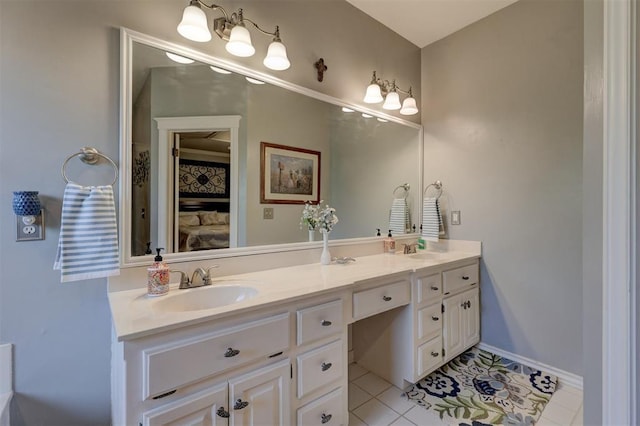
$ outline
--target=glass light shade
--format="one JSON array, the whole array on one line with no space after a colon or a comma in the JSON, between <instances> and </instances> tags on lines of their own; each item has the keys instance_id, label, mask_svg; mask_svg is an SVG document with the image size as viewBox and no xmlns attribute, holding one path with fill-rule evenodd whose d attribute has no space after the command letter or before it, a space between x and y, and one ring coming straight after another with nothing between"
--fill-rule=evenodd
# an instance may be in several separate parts
<instances>
[{"instance_id":1,"label":"glass light shade","mask_svg":"<svg viewBox=\"0 0 640 426\"><path fill-rule=\"evenodd\" d=\"M256 52L251 42L251 37L249 32L243 25L235 25L231 31L229 39L225 47L228 52L239 57L250 57Z\"/></svg>"},{"instance_id":2,"label":"glass light shade","mask_svg":"<svg viewBox=\"0 0 640 426\"><path fill-rule=\"evenodd\" d=\"M263 81L246 76L245 79L249 82L253 84L260 85L266 84Z\"/></svg>"},{"instance_id":3,"label":"glass light shade","mask_svg":"<svg viewBox=\"0 0 640 426\"><path fill-rule=\"evenodd\" d=\"M397 110L401 108L401 106L398 93L396 92L389 92L386 97L385 101L382 107L387 110Z\"/></svg>"},{"instance_id":4,"label":"glass light shade","mask_svg":"<svg viewBox=\"0 0 640 426\"><path fill-rule=\"evenodd\" d=\"M377 121L384 123L388 122L388 120L381 118L377 118Z\"/></svg>"},{"instance_id":5,"label":"glass light shade","mask_svg":"<svg viewBox=\"0 0 640 426\"><path fill-rule=\"evenodd\" d=\"M412 97L409 97L404 100L401 110L399 112L403 115L412 115L416 114L419 111L416 104L416 100Z\"/></svg>"},{"instance_id":6,"label":"glass light shade","mask_svg":"<svg viewBox=\"0 0 640 426\"><path fill-rule=\"evenodd\" d=\"M174 61L175 62L183 64L190 64L196 62L193 60L173 53L167 52L166 53L167 57Z\"/></svg>"},{"instance_id":7,"label":"glass light shade","mask_svg":"<svg viewBox=\"0 0 640 426\"><path fill-rule=\"evenodd\" d=\"M354 112L354 110L350 108L346 107L342 107L342 111L346 113L350 113Z\"/></svg>"},{"instance_id":8,"label":"glass light shade","mask_svg":"<svg viewBox=\"0 0 640 426\"><path fill-rule=\"evenodd\" d=\"M227 75L232 73L232 72L225 69L214 66L210 66L210 69L213 71L218 73Z\"/></svg>"},{"instance_id":9,"label":"glass light shade","mask_svg":"<svg viewBox=\"0 0 640 426\"><path fill-rule=\"evenodd\" d=\"M363 113L361 114L363 118L372 118L373 116L369 114L365 113Z\"/></svg>"},{"instance_id":10,"label":"glass light shade","mask_svg":"<svg viewBox=\"0 0 640 426\"><path fill-rule=\"evenodd\" d=\"M189 5L184 9L182 21L178 25L177 30L182 36L190 40L201 42L206 42L211 40L212 36L207 25L207 19L205 14L199 6Z\"/></svg>"},{"instance_id":11,"label":"glass light shade","mask_svg":"<svg viewBox=\"0 0 640 426\"><path fill-rule=\"evenodd\" d=\"M287 56L286 48L283 43L278 41L274 41L269 45L267 55L262 63L268 68L274 70L287 70L290 66L290 62Z\"/></svg>"},{"instance_id":12,"label":"glass light shade","mask_svg":"<svg viewBox=\"0 0 640 426\"><path fill-rule=\"evenodd\" d=\"M372 83L367 87L365 96L363 100L366 103L378 103L383 101L383 99L380 88L378 84Z\"/></svg>"}]
</instances>

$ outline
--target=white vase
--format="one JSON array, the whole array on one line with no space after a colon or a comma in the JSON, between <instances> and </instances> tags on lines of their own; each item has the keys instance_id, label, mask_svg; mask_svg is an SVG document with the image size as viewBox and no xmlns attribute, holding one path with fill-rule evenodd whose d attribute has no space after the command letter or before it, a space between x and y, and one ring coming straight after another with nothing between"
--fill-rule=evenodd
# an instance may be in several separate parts
<instances>
[{"instance_id":1,"label":"white vase","mask_svg":"<svg viewBox=\"0 0 640 426\"><path fill-rule=\"evenodd\" d=\"M315 239L315 230L313 229L309 229L308 231L309 235L308 233L309 242L313 242Z\"/></svg>"},{"instance_id":2,"label":"white vase","mask_svg":"<svg viewBox=\"0 0 640 426\"><path fill-rule=\"evenodd\" d=\"M329 232L327 232L321 231L323 238L323 250L321 255L320 262L323 265L329 265L331 262L331 255L328 248L328 244Z\"/></svg>"}]
</instances>

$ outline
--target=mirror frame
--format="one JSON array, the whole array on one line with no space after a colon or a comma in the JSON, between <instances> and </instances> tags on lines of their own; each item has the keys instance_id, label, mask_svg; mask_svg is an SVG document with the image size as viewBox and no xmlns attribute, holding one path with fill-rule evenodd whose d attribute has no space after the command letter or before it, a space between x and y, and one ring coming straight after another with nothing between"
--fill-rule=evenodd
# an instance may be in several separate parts
<instances>
[{"instance_id":1,"label":"mirror frame","mask_svg":"<svg viewBox=\"0 0 640 426\"><path fill-rule=\"evenodd\" d=\"M120 175L119 192L119 230L120 268L147 266L152 260L154 255L132 256L131 247L131 210L126 207L131 205L131 174L132 150L131 146L132 132L131 120L132 112L132 49L135 42L190 58L205 64L222 67L236 73L255 78L276 86L341 107L346 107L361 113L365 113L419 130L418 138L419 152L417 163L419 186L416 201L422 204L424 182L423 155L424 149L423 126L418 124L359 105L349 103L334 97L285 81L264 73L230 62L220 59L188 47L156 38L121 26L120 31L120 158L119 171ZM264 245L180 253L168 253L162 256L169 262L183 262L281 252L321 247L322 241ZM332 240L332 245L344 245L376 241L382 237L363 237L336 240ZM405 234L417 236L419 234Z\"/></svg>"}]
</instances>

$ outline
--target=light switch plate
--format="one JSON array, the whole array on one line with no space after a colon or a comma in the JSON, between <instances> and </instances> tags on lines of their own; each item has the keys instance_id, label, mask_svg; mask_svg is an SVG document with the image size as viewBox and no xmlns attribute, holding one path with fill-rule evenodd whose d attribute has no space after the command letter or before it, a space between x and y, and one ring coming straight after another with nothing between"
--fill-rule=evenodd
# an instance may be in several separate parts
<instances>
[{"instance_id":1,"label":"light switch plate","mask_svg":"<svg viewBox=\"0 0 640 426\"><path fill-rule=\"evenodd\" d=\"M263 219L274 219L274 209L272 208L264 208L263 211Z\"/></svg>"},{"instance_id":2,"label":"light switch plate","mask_svg":"<svg viewBox=\"0 0 640 426\"><path fill-rule=\"evenodd\" d=\"M41 211L39 215L35 216L24 216L16 215L16 241L23 241L44 240L44 211Z\"/></svg>"},{"instance_id":3,"label":"light switch plate","mask_svg":"<svg viewBox=\"0 0 640 426\"><path fill-rule=\"evenodd\" d=\"M451 211L451 224L454 225L460 225L461 223L460 211Z\"/></svg>"}]
</instances>

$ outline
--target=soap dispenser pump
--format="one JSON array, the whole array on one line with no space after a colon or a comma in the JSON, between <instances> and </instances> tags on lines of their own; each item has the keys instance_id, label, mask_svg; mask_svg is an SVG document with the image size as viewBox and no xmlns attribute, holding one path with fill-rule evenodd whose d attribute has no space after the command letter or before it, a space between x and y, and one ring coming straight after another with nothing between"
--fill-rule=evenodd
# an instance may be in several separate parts
<instances>
[{"instance_id":1,"label":"soap dispenser pump","mask_svg":"<svg viewBox=\"0 0 640 426\"><path fill-rule=\"evenodd\" d=\"M148 273L147 292L148 296L159 296L167 294L169 290L169 266L164 262L160 253L163 248L156 248L157 254L152 265L147 269Z\"/></svg>"},{"instance_id":2,"label":"soap dispenser pump","mask_svg":"<svg viewBox=\"0 0 640 426\"><path fill-rule=\"evenodd\" d=\"M395 240L392 235L391 230L390 231L389 229L387 238L384 239L384 252L390 254L395 254L396 248L396 244Z\"/></svg>"}]
</instances>

